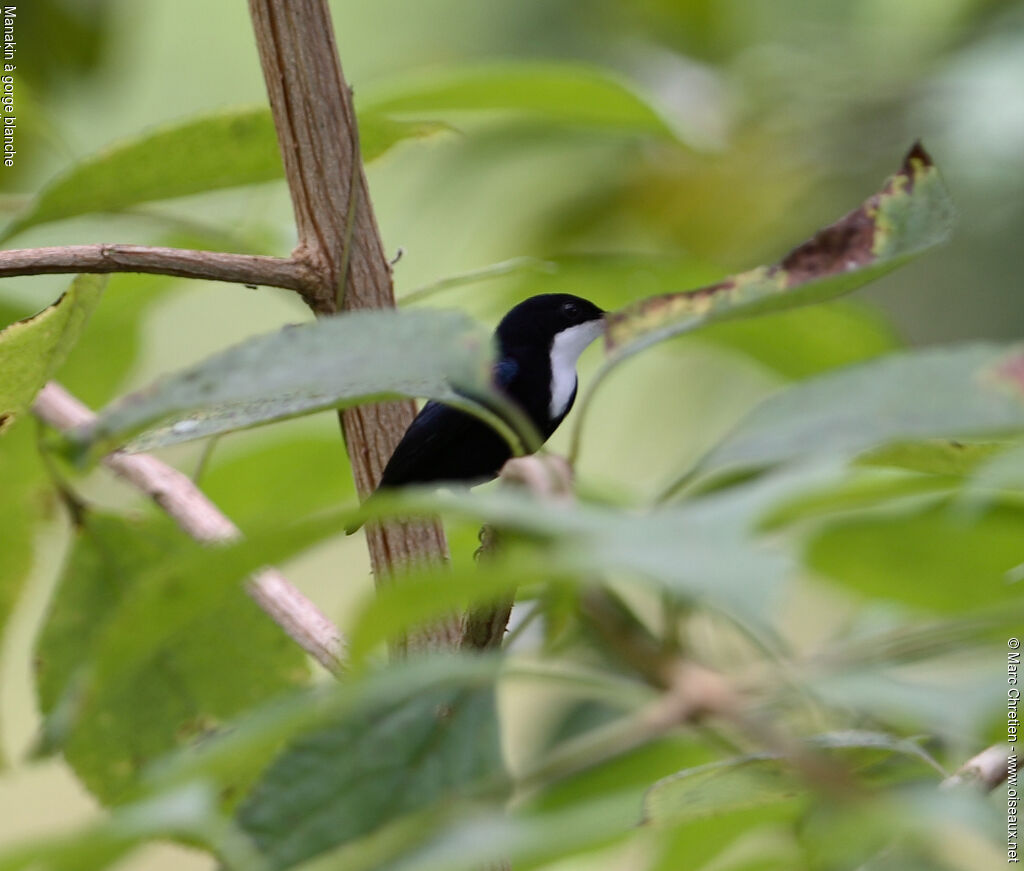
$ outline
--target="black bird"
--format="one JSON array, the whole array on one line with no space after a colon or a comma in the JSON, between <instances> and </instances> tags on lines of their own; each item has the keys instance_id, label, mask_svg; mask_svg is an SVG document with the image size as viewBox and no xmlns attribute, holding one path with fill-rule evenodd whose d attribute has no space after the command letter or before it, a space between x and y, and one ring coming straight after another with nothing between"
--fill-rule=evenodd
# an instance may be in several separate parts
<instances>
[{"instance_id":1,"label":"black bird","mask_svg":"<svg viewBox=\"0 0 1024 871\"><path fill-rule=\"evenodd\" d=\"M576 363L583 350L604 331L603 311L587 300L568 294L543 294L528 299L507 312L495 331L498 359L493 369L494 385L521 408L545 442L572 408L577 389ZM378 490L410 484L428 484L459 481L477 483L495 478L512 453L505 439L477 417L432 400L425 405L407 430L384 469Z\"/></svg>"}]
</instances>

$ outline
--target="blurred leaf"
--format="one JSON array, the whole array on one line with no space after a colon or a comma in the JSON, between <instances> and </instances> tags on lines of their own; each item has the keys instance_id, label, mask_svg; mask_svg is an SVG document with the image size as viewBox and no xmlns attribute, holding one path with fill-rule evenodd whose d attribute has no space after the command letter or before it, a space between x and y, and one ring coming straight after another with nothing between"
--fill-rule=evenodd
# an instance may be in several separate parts
<instances>
[{"instance_id":1,"label":"blurred leaf","mask_svg":"<svg viewBox=\"0 0 1024 871\"><path fill-rule=\"evenodd\" d=\"M389 867L397 871L476 871L504 863L521 871L564 857L573 856L617 841L634 832L639 821L639 807L635 794L630 791L594 800L583 800L570 807L542 813L511 812L507 814L465 811L437 832L430 843Z\"/></svg>"},{"instance_id":2,"label":"blurred leaf","mask_svg":"<svg viewBox=\"0 0 1024 871\"><path fill-rule=\"evenodd\" d=\"M94 212L115 212L139 204L231 187L275 180L284 176L275 129L269 108L226 111L173 124L110 147L75 164L45 186L26 211L9 224L0 237L3 242L33 226ZM442 125L392 119L371 111L360 116L360 139L364 160L371 161L404 139L440 130Z\"/></svg>"},{"instance_id":3,"label":"blurred leaf","mask_svg":"<svg viewBox=\"0 0 1024 871\"><path fill-rule=\"evenodd\" d=\"M899 348L902 344L881 316L864 307L835 302L797 310L776 312L755 319L728 321L709 325L698 334L699 341L709 341L743 353L786 378L799 379L875 357Z\"/></svg>"},{"instance_id":4,"label":"blurred leaf","mask_svg":"<svg viewBox=\"0 0 1024 871\"><path fill-rule=\"evenodd\" d=\"M918 510L948 499L957 489L959 481L936 475L917 475L889 469L879 469L854 466L843 480L825 488L809 492L785 503L764 518L760 528L770 530L807 520L828 522L834 518L869 510L896 510L901 506L915 505Z\"/></svg>"},{"instance_id":5,"label":"blurred leaf","mask_svg":"<svg viewBox=\"0 0 1024 871\"><path fill-rule=\"evenodd\" d=\"M1001 491L1015 491L1024 490L1024 446L1016 446L990 457L976 468L962 493L962 503L972 510L978 510L1001 497Z\"/></svg>"},{"instance_id":6,"label":"blurred leaf","mask_svg":"<svg viewBox=\"0 0 1024 871\"><path fill-rule=\"evenodd\" d=\"M115 802L124 797L144 765L171 748L196 740L252 706L308 679L305 655L236 585L183 574L203 553L168 524L133 525L117 517L87 514L69 558L36 647L37 683L41 710L50 717L47 729L81 779L103 802ZM119 663L118 673L93 674L98 653L126 633L130 634L129 658ZM193 591L198 580L219 593L203 610L181 599ZM184 608L189 613L172 622L171 614Z\"/></svg>"},{"instance_id":7,"label":"blurred leaf","mask_svg":"<svg viewBox=\"0 0 1024 871\"><path fill-rule=\"evenodd\" d=\"M112 274L103 294L103 298L90 317L88 327L63 364L55 374L62 384L79 399L91 407L97 407L110 400L117 389L129 376L141 350L141 326L151 307L181 280L168 276L133 274Z\"/></svg>"},{"instance_id":8,"label":"blurred leaf","mask_svg":"<svg viewBox=\"0 0 1024 871\"><path fill-rule=\"evenodd\" d=\"M95 424L77 436L78 447L97 457L153 423L175 421L134 442L132 448L147 449L365 401L403 396L436 398L487 415L460 394L477 395L515 419L508 405L490 386L491 338L480 325L456 312L425 310L399 313L392 311L364 311L326 318L250 339L117 402L103 410Z\"/></svg>"},{"instance_id":9,"label":"blurred leaf","mask_svg":"<svg viewBox=\"0 0 1024 871\"><path fill-rule=\"evenodd\" d=\"M70 287L57 302L33 317L12 324L0 332L0 433L30 406L36 395L62 363L79 337L91 312L98 302L105 282L104 276L82 275L75 278Z\"/></svg>"},{"instance_id":10,"label":"blurred leaf","mask_svg":"<svg viewBox=\"0 0 1024 871\"><path fill-rule=\"evenodd\" d=\"M367 833L400 816L485 787L494 790L504 779L493 688L461 689L430 689L398 702L362 711L301 739L278 758L240 809L238 820L274 868L285 868Z\"/></svg>"},{"instance_id":11,"label":"blurred leaf","mask_svg":"<svg viewBox=\"0 0 1024 871\"><path fill-rule=\"evenodd\" d=\"M900 353L798 384L764 401L700 462L704 471L768 466L810 455L855 455L870 448L917 439L975 437L1009 434L1024 429L1024 351L1020 347L977 344Z\"/></svg>"},{"instance_id":12,"label":"blurred leaf","mask_svg":"<svg viewBox=\"0 0 1024 871\"><path fill-rule=\"evenodd\" d=\"M47 504L43 492L49 481L37 451L33 422L26 418L16 423L5 434L0 444L0 535L3 543L0 547L0 637L15 606L32 567L36 533Z\"/></svg>"},{"instance_id":13,"label":"blurred leaf","mask_svg":"<svg viewBox=\"0 0 1024 871\"><path fill-rule=\"evenodd\" d=\"M932 475L965 477L990 458L1006 450L1006 444L995 442L966 443L948 440L930 440L930 441L893 444L874 450L860 458L859 462L866 465L895 467Z\"/></svg>"},{"instance_id":14,"label":"blurred leaf","mask_svg":"<svg viewBox=\"0 0 1024 871\"><path fill-rule=\"evenodd\" d=\"M790 762L779 755L757 754L716 762L685 770L658 781L649 790L644 803L645 820L657 824L673 823L701 817L714 816L747 808L793 799L810 791ZM927 765L935 776L937 765L915 743L882 733L858 731L825 733L809 739L810 748L847 768L864 769L895 754L913 757ZM936 776L942 776L941 768Z\"/></svg>"},{"instance_id":15,"label":"blurred leaf","mask_svg":"<svg viewBox=\"0 0 1024 871\"><path fill-rule=\"evenodd\" d=\"M1024 521L1024 511L1006 507L994 508L977 517L966 517L943 506L920 512L898 514L890 513L856 517L830 524L812 539L807 556L808 564L817 571L871 599L897 601L913 607L939 613L959 614L1020 598L1022 587L1009 581L1006 573L1024 561L1024 544L1019 533Z\"/></svg>"},{"instance_id":16,"label":"blurred leaf","mask_svg":"<svg viewBox=\"0 0 1024 871\"><path fill-rule=\"evenodd\" d=\"M120 808L108 816L69 835L41 838L31 843L0 852L0 871L99 871L113 866L128 853L143 843L157 838L182 837L209 843L220 848L225 858L239 859L247 855L236 840L223 837L218 824L215 798L206 788L189 786Z\"/></svg>"},{"instance_id":17,"label":"blurred leaf","mask_svg":"<svg viewBox=\"0 0 1024 871\"><path fill-rule=\"evenodd\" d=\"M655 343L716 321L750 316L827 300L848 292L889 271L919 253L948 239L954 213L943 183L930 158L918 144L908 154L901 170L887 182L886 187L863 205L788 254L777 266L758 268L703 288L665 295L641 301L609 316L606 347L613 360L619 360Z\"/></svg>"},{"instance_id":18,"label":"blurred leaf","mask_svg":"<svg viewBox=\"0 0 1024 871\"><path fill-rule=\"evenodd\" d=\"M265 527L276 520L287 522L320 510L355 501L354 486L335 421L328 432L313 434L303 431L287 438L287 424L281 427L283 437L247 450L232 443L232 450L218 448L209 467L201 477L202 491L242 529Z\"/></svg>"},{"instance_id":19,"label":"blurred leaf","mask_svg":"<svg viewBox=\"0 0 1024 871\"><path fill-rule=\"evenodd\" d=\"M870 717L873 722L901 731L920 731L967 747L982 741L981 727L995 719L1001 704L1005 706L1005 676L993 675L987 666L971 668L969 660L955 669L952 662L936 668L934 662L914 667L891 667L890 663L869 663L863 667L830 669L812 675L802 683L804 688L847 717Z\"/></svg>"},{"instance_id":20,"label":"blurred leaf","mask_svg":"<svg viewBox=\"0 0 1024 871\"><path fill-rule=\"evenodd\" d=\"M412 627L424 625L450 614L467 610L472 606L483 605L514 594L517 584L530 576L528 570L516 570L515 564L490 562L483 572L476 566L447 566L438 571L401 578L396 583L383 586L370 597L356 623L356 627L349 640L349 654L352 667L357 668L379 643L399 638Z\"/></svg>"},{"instance_id":21,"label":"blurred leaf","mask_svg":"<svg viewBox=\"0 0 1024 871\"><path fill-rule=\"evenodd\" d=\"M620 573L643 579L687 600L709 604L750 625L763 626L771 613L782 582L796 568L781 543L759 539L754 533L760 519L780 504L807 490L831 481L835 470L819 466L790 474L781 474L675 505L639 512L587 504L557 505L514 491L432 493L407 489L401 497L374 498L379 509L386 506L388 514L400 510L470 517L531 539L533 568L527 575L534 579L562 575L584 578Z\"/></svg>"},{"instance_id":22,"label":"blurred leaf","mask_svg":"<svg viewBox=\"0 0 1024 871\"><path fill-rule=\"evenodd\" d=\"M437 115L450 121L453 112L488 111L514 112L551 122L662 136L672 135L665 121L650 105L620 80L599 67L572 62L531 62L519 61L472 66L467 65L431 76L420 71L406 80L393 84L367 100L364 107L383 114L415 113L418 117Z\"/></svg>"}]
</instances>

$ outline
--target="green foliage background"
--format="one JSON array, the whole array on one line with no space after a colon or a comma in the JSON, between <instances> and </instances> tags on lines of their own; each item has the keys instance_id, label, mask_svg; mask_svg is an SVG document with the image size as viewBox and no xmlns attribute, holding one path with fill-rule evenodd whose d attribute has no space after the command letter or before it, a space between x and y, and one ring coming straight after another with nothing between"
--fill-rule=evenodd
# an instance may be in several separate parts
<instances>
[{"instance_id":1,"label":"green foliage background","mask_svg":"<svg viewBox=\"0 0 1024 871\"><path fill-rule=\"evenodd\" d=\"M870 868L984 869L1002 861L998 821L1005 795L937 797L937 773L903 740L914 736L949 769L1001 736L1006 636L1020 628L1021 457L1002 438L1021 429L1013 390L976 390L1006 349L961 342L1019 338L1018 241L1024 228L1024 103L1012 86L1024 73L1024 9L1000 0L587 0L334 2L339 51L361 112L373 199L401 297L492 264L526 257L485 280L452 282L409 307L457 307L490 325L519 297L556 290L582 294L611 310L768 263L873 192L914 138L926 141L961 213L953 242L873 284L856 299L715 326L649 349L611 372L588 409L578 467L581 493L595 502L567 524L503 494L447 504L456 575L422 578L417 597L391 603L390 616L363 611L371 584L362 540L337 536L345 518L324 511L354 500L332 413L224 436L204 471L203 487L262 549L230 548L215 562L160 524L143 501L102 473L58 468L93 507L83 530L74 530L36 451L34 424L25 416L0 437L0 620L9 615L0 664L0 846L94 822L78 840L49 844L52 867L100 867L151 834L213 845L245 866L249 843L221 827L216 807L242 805L237 820L277 864L308 855L310 842L337 850L338 832L358 837L322 867L480 868L493 848L527 868L851 868L895 842ZM117 241L286 254L295 242L245 3L38 0L19 7L18 166L0 175L7 247ZM615 723L651 700L651 688L589 637L578 607L591 573L611 566L616 590L659 640L666 595L691 657L762 686L757 713L798 737L831 733L824 750L879 792L875 800L839 811L744 734L670 734L621 754L596 750L586 771L557 769L559 739L595 734L617 751ZM92 407L244 339L309 317L287 292L125 274L113 277L58 377ZM495 696L495 662L418 663L377 674L376 645L407 622L474 596L469 561L480 519L501 520L527 542L493 572L491 594L546 565L546 638L527 633ZM309 669L237 591L238 581L263 559L275 561L359 640L367 671L334 695L280 694L308 684ZM789 476L684 490L695 461L765 465L806 458L818 446L828 455ZM0 327L45 308L68 287L65 276L39 276L0 283ZM166 842L128 855L124 869L213 868L209 855ZM150 768L151 762L256 708L225 741ZM680 480L688 501L631 522L618 509L645 506ZM159 455L191 473L203 447L164 447ZM514 814L498 813L509 770L521 784ZM449 728L433 729L422 718L428 707L450 707ZM836 419L861 417L847 441L833 439ZM188 586L188 568L216 582L202 593ZM580 367L588 384L601 362L593 348ZM570 672L553 690L546 663ZM260 768L289 745L252 794ZM307 827L296 851L293 812ZM922 357L916 345L954 344ZM99 802L128 805L106 818ZM551 446L569 448L568 425Z\"/></svg>"}]
</instances>

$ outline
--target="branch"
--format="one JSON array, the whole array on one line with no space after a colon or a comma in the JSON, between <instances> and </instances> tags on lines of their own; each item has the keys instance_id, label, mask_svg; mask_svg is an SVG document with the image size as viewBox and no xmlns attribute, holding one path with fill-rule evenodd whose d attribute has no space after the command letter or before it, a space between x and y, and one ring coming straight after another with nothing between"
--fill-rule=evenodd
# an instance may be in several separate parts
<instances>
[{"instance_id":1,"label":"branch","mask_svg":"<svg viewBox=\"0 0 1024 871\"><path fill-rule=\"evenodd\" d=\"M184 249L113 244L97 244L0 251L0 277L37 274L139 272L279 287L299 291L305 298L316 285L316 275L310 266L300 260Z\"/></svg>"},{"instance_id":2,"label":"branch","mask_svg":"<svg viewBox=\"0 0 1024 871\"><path fill-rule=\"evenodd\" d=\"M293 256L315 268L320 282L306 301L317 314L331 314L338 310L394 308L390 269L375 219L359 152L357 126L350 90L341 72L327 0L249 0L249 7L296 219L299 242ZM389 456L415 415L415 406L410 400L355 407L341 413L342 424L358 493L364 498L374 490ZM372 525L365 531L377 584L387 583L397 565L447 559L447 548L441 524L435 520ZM451 648L459 646L464 630L464 618L455 616L427 629L409 641L410 648Z\"/></svg>"},{"instance_id":3,"label":"branch","mask_svg":"<svg viewBox=\"0 0 1024 871\"><path fill-rule=\"evenodd\" d=\"M1011 750L1007 745L999 744L988 748L969 760L952 775L944 780L941 785L944 790L970 783L979 784L986 791L992 791L1007 779L1009 771L1008 760Z\"/></svg>"},{"instance_id":4,"label":"branch","mask_svg":"<svg viewBox=\"0 0 1024 871\"><path fill-rule=\"evenodd\" d=\"M503 467L499 476L504 486L519 486L530 490L538 499L567 504L573 501L573 486L572 469L564 458L554 454L537 454L529 456L511 458ZM500 648L503 642L514 602L514 594L477 608L467 614L461 647L481 650ZM481 545L475 556L483 572L487 562L500 547L500 537L493 527L484 525L480 535Z\"/></svg>"},{"instance_id":5,"label":"branch","mask_svg":"<svg viewBox=\"0 0 1024 871\"><path fill-rule=\"evenodd\" d=\"M114 452L104 458L103 463L119 476L150 497L191 537L202 542L228 542L241 538L240 531L185 475L149 455ZM335 674L341 671L344 645L341 633L322 612L274 568L264 568L250 578L247 588L252 598L286 633L323 666ZM38 395L33 407L35 415L57 430L66 431L95 422L95 414L55 382L49 382Z\"/></svg>"}]
</instances>

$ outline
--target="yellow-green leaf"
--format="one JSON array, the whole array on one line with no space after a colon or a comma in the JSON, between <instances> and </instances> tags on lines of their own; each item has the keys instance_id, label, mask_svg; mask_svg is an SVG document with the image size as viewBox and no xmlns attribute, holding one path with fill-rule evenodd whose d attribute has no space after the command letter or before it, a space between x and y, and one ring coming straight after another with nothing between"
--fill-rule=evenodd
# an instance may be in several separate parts
<instances>
[{"instance_id":1,"label":"yellow-green leaf","mask_svg":"<svg viewBox=\"0 0 1024 871\"><path fill-rule=\"evenodd\" d=\"M80 335L90 314L98 302L106 279L100 276L83 275L75 278L67 292L55 303L38 314L10 325L0 332L0 432L29 407L36 395L62 363Z\"/></svg>"}]
</instances>

